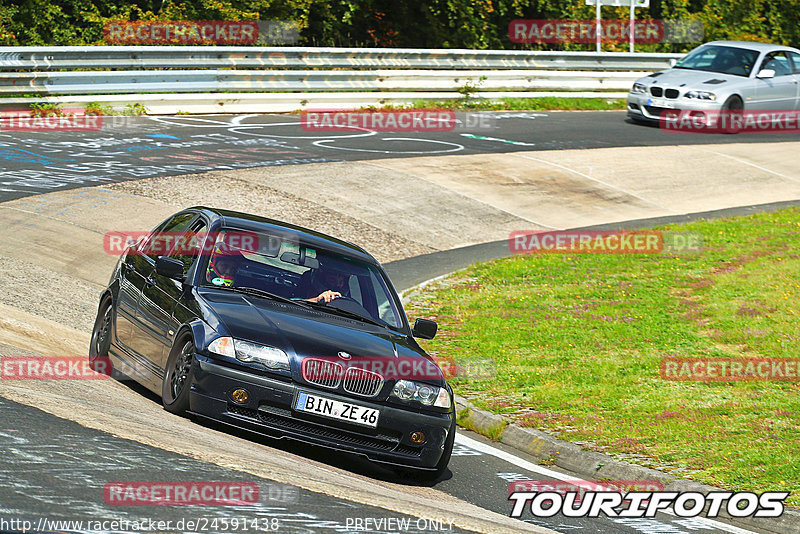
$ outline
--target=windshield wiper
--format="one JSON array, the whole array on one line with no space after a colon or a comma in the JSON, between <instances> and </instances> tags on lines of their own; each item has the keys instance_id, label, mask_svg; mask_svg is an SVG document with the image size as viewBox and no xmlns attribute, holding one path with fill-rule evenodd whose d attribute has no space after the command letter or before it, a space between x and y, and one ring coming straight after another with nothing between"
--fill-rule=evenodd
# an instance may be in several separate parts
<instances>
[{"instance_id":1,"label":"windshield wiper","mask_svg":"<svg viewBox=\"0 0 800 534\"><path fill-rule=\"evenodd\" d=\"M321 310L336 315L338 315L354 319L385 328L389 327L387 323L377 321L357 313L344 310L319 303L310 302L309 304L315 309Z\"/></svg>"},{"instance_id":2,"label":"windshield wiper","mask_svg":"<svg viewBox=\"0 0 800 534\"><path fill-rule=\"evenodd\" d=\"M350 318L385 328L389 326L387 323L377 321L357 313L331 307L324 304L317 303L301 300L296 300L289 298L260 289L247 286L238 286L234 287L228 286L216 286L216 288L230 290L249 295L259 296L277 301L294 304L301 307L309 309L313 308L327 312L331 314Z\"/></svg>"},{"instance_id":3,"label":"windshield wiper","mask_svg":"<svg viewBox=\"0 0 800 534\"><path fill-rule=\"evenodd\" d=\"M294 300L280 295L256 288L245 286L237 286L233 287L229 286L218 286L218 287L249 295L258 296L281 302L294 304L301 307L310 308L303 302Z\"/></svg>"}]
</instances>

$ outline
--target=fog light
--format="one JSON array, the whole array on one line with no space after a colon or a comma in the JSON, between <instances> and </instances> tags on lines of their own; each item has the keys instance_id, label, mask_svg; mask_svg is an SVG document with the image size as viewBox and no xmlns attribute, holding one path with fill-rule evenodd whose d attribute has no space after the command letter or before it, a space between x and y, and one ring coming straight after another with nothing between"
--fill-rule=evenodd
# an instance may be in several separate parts
<instances>
[{"instance_id":1,"label":"fog light","mask_svg":"<svg viewBox=\"0 0 800 534\"><path fill-rule=\"evenodd\" d=\"M416 444L420 444L424 442L426 438L424 433L422 432L413 432L410 437L412 443Z\"/></svg>"},{"instance_id":2,"label":"fog light","mask_svg":"<svg viewBox=\"0 0 800 534\"><path fill-rule=\"evenodd\" d=\"M241 404L246 403L249 398L249 394L246 390L242 389L235 389L231 394L231 398L236 402Z\"/></svg>"}]
</instances>

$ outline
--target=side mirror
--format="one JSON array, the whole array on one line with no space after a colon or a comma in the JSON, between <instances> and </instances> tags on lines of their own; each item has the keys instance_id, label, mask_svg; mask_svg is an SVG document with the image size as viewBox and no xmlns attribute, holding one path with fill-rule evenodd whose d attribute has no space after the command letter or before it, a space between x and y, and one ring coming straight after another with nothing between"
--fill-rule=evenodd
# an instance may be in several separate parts
<instances>
[{"instance_id":1,"label":"side mirror","mask_svg":"<svg viewBox=\"0 0 800 534\"><path fill-rule=\"evenodd\" d=\"M776 73L775 70L771 69L762 69L757 75L756 77L760 79L769 79L774 78Z\"/></svg>"},{"instance_id":2,"label":"side mirror","mask_svg":"<svg viewBox=\"0 0 800 534\"><path fill-rule=\"evenodd\" d=\"M157 274L179 281L184 281L184 264L179 260L165 256L159 256L157 259L155 269Z\"/></svg>"},{"instance_id":3,"label":"side mirror","mask_svg":"<svg viewBox=\"0 0 800 534\"><path fill-rule=\"evenodd\" d=\"M416 319L412 330L412 334L415 338L426 339L433 339L437 333L438 327L437 323L434 321L420 318Z\"/></svg>"},{"instance_id":4,"label":"side mirror","mask_svg":"<svg viewBox=\"0 0 800 534\"><path fill-rule=\"evenodd\" d=\"M672 57L669 61L670 68L674 68L677 63L677 59L673 58Z\"/></svg>"}]
</instances>

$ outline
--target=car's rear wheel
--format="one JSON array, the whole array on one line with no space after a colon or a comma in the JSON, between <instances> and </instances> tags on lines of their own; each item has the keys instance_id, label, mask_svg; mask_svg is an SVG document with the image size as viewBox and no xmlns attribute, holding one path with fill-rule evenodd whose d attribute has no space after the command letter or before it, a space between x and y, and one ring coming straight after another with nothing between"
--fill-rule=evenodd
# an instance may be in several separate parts
<instances>
[{"instance_id":1,"label":"car's rear wheel","mask_svg":"<svg viewBox=\"0 0 800 534\"><path fill-rule=\"evenodd\" d=\"M117 372L112 369L109 358L109 352L111 344L113 311L111 298L106 298L100 305L92 333L89 354L89 363L91 368L96 372L107 375L119 380L126 378L123 374Z\"/></svg>"},{"instance_id":2,"label":"car's rear wheel","mask_svg":"<svg viewBox=\"0 0 800 534\"><path fill-rule=\"evenodd\" d=\"M191 337L187 337L174 344L167 362L162 385L162 402L165 409L170 412L181 415L189 409L189 396L193 377L192 364L194 359L195 347Z\"/></svg>"}]
</instances>

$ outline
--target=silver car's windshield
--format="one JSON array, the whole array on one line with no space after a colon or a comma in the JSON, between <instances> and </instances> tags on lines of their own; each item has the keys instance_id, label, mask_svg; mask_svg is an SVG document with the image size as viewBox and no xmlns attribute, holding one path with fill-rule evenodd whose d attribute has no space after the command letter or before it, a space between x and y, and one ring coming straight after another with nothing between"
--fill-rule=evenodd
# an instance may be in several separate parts
<instances>
[{"instance_id":1,"label":"silver car's windshield","mask_svg":"<svg viewBox=\"0 0 800 534\"><path fill-rule=\"evenodd\" d=\"M757 51L727 46L710 45L701 47L693 51L676 63L675 68L716 72L732 75L748 77L752 71L759 55Z\"/></svg>"}]
</instances>

